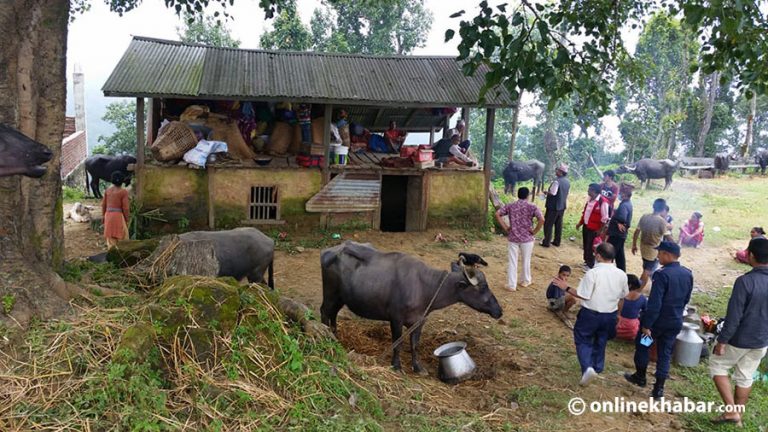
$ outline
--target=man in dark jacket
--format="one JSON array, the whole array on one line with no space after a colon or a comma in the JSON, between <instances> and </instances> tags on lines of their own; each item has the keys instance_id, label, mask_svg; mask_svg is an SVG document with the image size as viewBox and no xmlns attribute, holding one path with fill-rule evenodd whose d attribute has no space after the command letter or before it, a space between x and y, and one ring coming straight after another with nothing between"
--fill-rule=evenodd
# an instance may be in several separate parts
<instances>
[{"instance_id":1,"label":"man in dark jacket","mask_svg":"<svg viewBox=\"0 0 768 432\"><path fill-rule=\"evenodd\" d=\"M624 247L628 231L631 225L633 214L633 208L631 200L632 194L632 186L624 183L622 183L619 194L620 198L620 203L614 212L609 223L607 233L608 236L607 241L614 246L616 255L615 260L616 266L621 270L626 271L626 259Z\"/></svg>"},{"instance_id":2,"label":"man in dark jacket","mask_svg":"<svg viewBox=\"0 0 768 432\"><path fill-rule=\"evenodd\" d=\"M665 382L668 376L674 343L676 338L682 327L684 306L689 302L693 287L693 277L691 271L678 262L680 255L680 247L676 243L664 241L657 247L658 259L663 268L653 274L651 291L646 310L641 319L641 330L636 337L636 348L634 359L636 370L635 374L625 374L625 378L630 382L641 387L646 386L646 373L649 360L649 347L641 344L642 336L652 337L657 347L656 379L652 392L652 396L657 399L663 397Z\"/></svg>"},{"instance_id":3,"label":"man in dark jacket","mask_svg":"<svg viewBox=\"0 0 768 432\"><path fill-rule=\"evenodd\" d=\"M732 409L712 421L716 423L733 423L741 425L741 415L746 404L752 387L752 378L767 350L768 344L768 239L756 238L751 240L748 249L749 263L754 269L736 279L728 305L724 326L717 339L717 343L709 363L710 373L725 404L734 407L739 406L740 410ZM732 393L728 372L731 368L735 368L733 378L735 385L735 394Z\"/></svg>"},{"instance_id":4,"label":"man in dark jacket","mask_svg":"<svg viewBox=\"0 0 768 432\"><path fill-rule=\"evenodd\" d=\"M542 247L556 246L560 246L561 242L563 217L567 206L567 200L570 188L570 184L567 178L568 168L567 164L562 164L555 170L556 178L548 189L545 204L544 238L541 244ZM551 242L553 226L555 231L554 236L554 241Z\"/></svg>"}]
</instances>

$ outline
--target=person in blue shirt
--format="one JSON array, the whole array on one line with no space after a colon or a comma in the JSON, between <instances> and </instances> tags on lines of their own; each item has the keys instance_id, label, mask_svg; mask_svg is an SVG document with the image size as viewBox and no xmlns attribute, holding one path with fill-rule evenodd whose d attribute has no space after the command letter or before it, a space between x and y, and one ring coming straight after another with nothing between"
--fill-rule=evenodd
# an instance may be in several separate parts
<instances>
[{"instance_id":1,"label":"person in blue shirt","mask_svg":"<svg viewBox=\"0 0 768 432\"><path fill-rule=\"evenodd\" d=\"M652 392L652 396L657 399L663 397L665 382L668 376L673 348L676 337L682 328L684 308L690 299L693 287L693 276L691 270L679 264L680 246L673 242L664 241L657 246L659 263L664 267L653 274L650 297L645 312L641 318L641 329L636 338L636 348L634 358L636 370L634 374L625 373L625 379L631 383L642 387L646 386L646 373L649 360L649 348L641 343L641 339L644 335L652 337L657 348L656 379Z\"/></svg>"},{"instance_id":2,"label":"person in blue shirt","mask_svg":"<svg viewBox=\"0 0 768 432\"><path fill-rule=\"evenodd\" d=\"M647 299L642 293L640 280L635 274L628 274L627 276L630 293L622 300L619 306L619 318L616 329L616 338L630 341L634 341L640 328L640 317L645 310L647 303Z\"/></svg>"},{"instance_id":3,"label":"person in blue shirt","mask_svg":"<svg viewBox=\"0 0 768 432\"><path fill-rule=\"evenodd\" d=\"M548 310L555 312L558 311L565 313L576 303L576 299L571 295L566 293L556 285L551 282L546 291L547 305ZM557 278L565 282L567 282L571 274L571 268L566 265L562 265L559 269Z\"/></svg>"}]
</instances>

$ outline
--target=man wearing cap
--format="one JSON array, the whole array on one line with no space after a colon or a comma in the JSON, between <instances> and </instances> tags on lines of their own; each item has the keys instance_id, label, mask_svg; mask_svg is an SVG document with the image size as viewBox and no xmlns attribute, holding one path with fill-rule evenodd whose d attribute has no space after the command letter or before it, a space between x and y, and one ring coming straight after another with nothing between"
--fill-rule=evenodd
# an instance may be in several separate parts
<instances>
[{"instance_id":1,"label":"man wearing cap","mask_svg":"<svg viewBox=\"0 0 768 432\"><path fill-rule=\"evenodd\" d=\"M684 309L691 297L693 286L693 277L691 272L688 268L681 266L678 260L680 256L680 246L673 242L663 241L656 247L659 262L663 267L653 274L650 297L645 312L641 318L641 330L636 337L636 348L634 359L636 370L634 374L625 374L625 379L631 383L642 387L646 386L646 373L649 360L649 347L642 344L641 340L644 335L652 337L657 349L656 378L652 392L652 396L657 399L663 397L665 383L669 371L674 342L682 327Z\"/></svg>"},{"instance_id":2,"label":"man wearing cap","mask_svg":"<svg viewBox=\"0 0 768 432\"><path fill-rule=\"evenodd\" d=\"M712 421L716 423L734 423L741 426L741 415L749 397L753 381L753 376L768 348L768 240L761 238L752 239L747 250L749 263L754 269L736 279L728 306L724 325L717 339L717 343L709 360L709 370L717 389L726 405L742 407L741 412L730 410ZM731 388L728 371L734 369L733 379L736 387L734 395Z\"/></svg>"},{"instance_id":3,"label":"man wearing cap","mask_svg":"<svg viewBox=\"0 0 768 432\"><path fill-rule=\"evenodd\" d=\"M608 341L616 336L617 313L619 301L629 293L627 275L612 264L615 252L613 246L607 243L601 243L596 249L596 258L597 262L594 267L586 273L580 282L578 288L574 290L568 286L566 281L556 277L551 283L583 301L573 329L574 340L582 374L580 385L586 385L604 369L605 359L605 349Z\"/></svg>"},{"instance_id":4,"label":"man wearing cap","mask_svg":"<svg viewBox=\"0 0 768 432\"><path fill-rule=\"evenodd\" d=\"M545 204L544 238L540 246L547 247L551 245L558 247L561 243L563 218L567 205L567 200L570 187L569 179L567 179L568 167L566 164L562 164L555 170L556 178L548 188ZM554 226L554 240L550 242L552 238L552 230Z\"/></svg>"}]
</instances>

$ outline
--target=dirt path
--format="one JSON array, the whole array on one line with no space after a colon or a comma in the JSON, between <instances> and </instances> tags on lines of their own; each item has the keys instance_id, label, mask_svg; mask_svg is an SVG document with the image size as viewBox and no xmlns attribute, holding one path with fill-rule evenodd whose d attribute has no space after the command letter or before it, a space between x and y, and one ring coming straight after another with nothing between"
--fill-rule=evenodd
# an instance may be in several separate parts
<instances>
[{"instance_id":1,"label":"dirt path","mask_svg":"<svg viewBox=\"0 0 768 432\"><path fill-rule=\"evenodd\" d=\"M64 219L64 225L65 247L65 260L91 256L106 251L106 245L101 235L91 229L91 223L82 223L76 222L71 219ZM100 201L96 200L85 200L80 202L85 205L89 205L94 207L91 214L96 217L101 217ZM73 204L71 203L64 203L64 215L68 214Z\"/></svg>"}]
</instances>

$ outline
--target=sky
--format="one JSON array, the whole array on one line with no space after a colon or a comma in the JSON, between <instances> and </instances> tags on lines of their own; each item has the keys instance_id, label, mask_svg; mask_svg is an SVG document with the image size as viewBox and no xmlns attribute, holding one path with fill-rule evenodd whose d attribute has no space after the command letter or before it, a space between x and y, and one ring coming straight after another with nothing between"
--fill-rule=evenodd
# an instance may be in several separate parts
<instances>
[{"instance_id":1,"label":"sky","mask_svg":"<svg viewBox=\"0 0 768 432\"><path fill-rule=\"evenodd\" d=\"M85 75L87 128L89 147L96 146L99 135L109 135L112 131L111 126L101 120L107 105L122 98L104 97L101 88L125 51L134 35L168 39L178 39L177 28L181 26L181 20L159 0L145 0L139 7L123 16L110 12L107 5L101 0L93 0L89 11L77 16L69 28L67 55L67 72L68 90L67 115L74 115L72 96L72 73L75 63L79 65ZM467 8L467 0L425 0L425 7L433 12L433 21L425 47L416 49L414 54L425 55L457 55L458 38L448 42L444 42L445 31L450 28L457 29L459 20L449 17L455 12L466 8L469 16L474 16L473 9ZM241 48L258 48L259 37L270 26L256 0L236 0L234 6L227 8L234 18L228 24L233 36L241 41ZM604 119L606 139L619 149L624 147L618 131L618 118L609 117ZM299 13L303 21L308 24L314 9L320 6L320 0L297 0ZM532 105L533 100L530 96L522 101L525 108L521 117L522 124L535 124L538 112ZM630 49L636 40L636 36L629 35Z\"/></svg>"}]
</instances>

